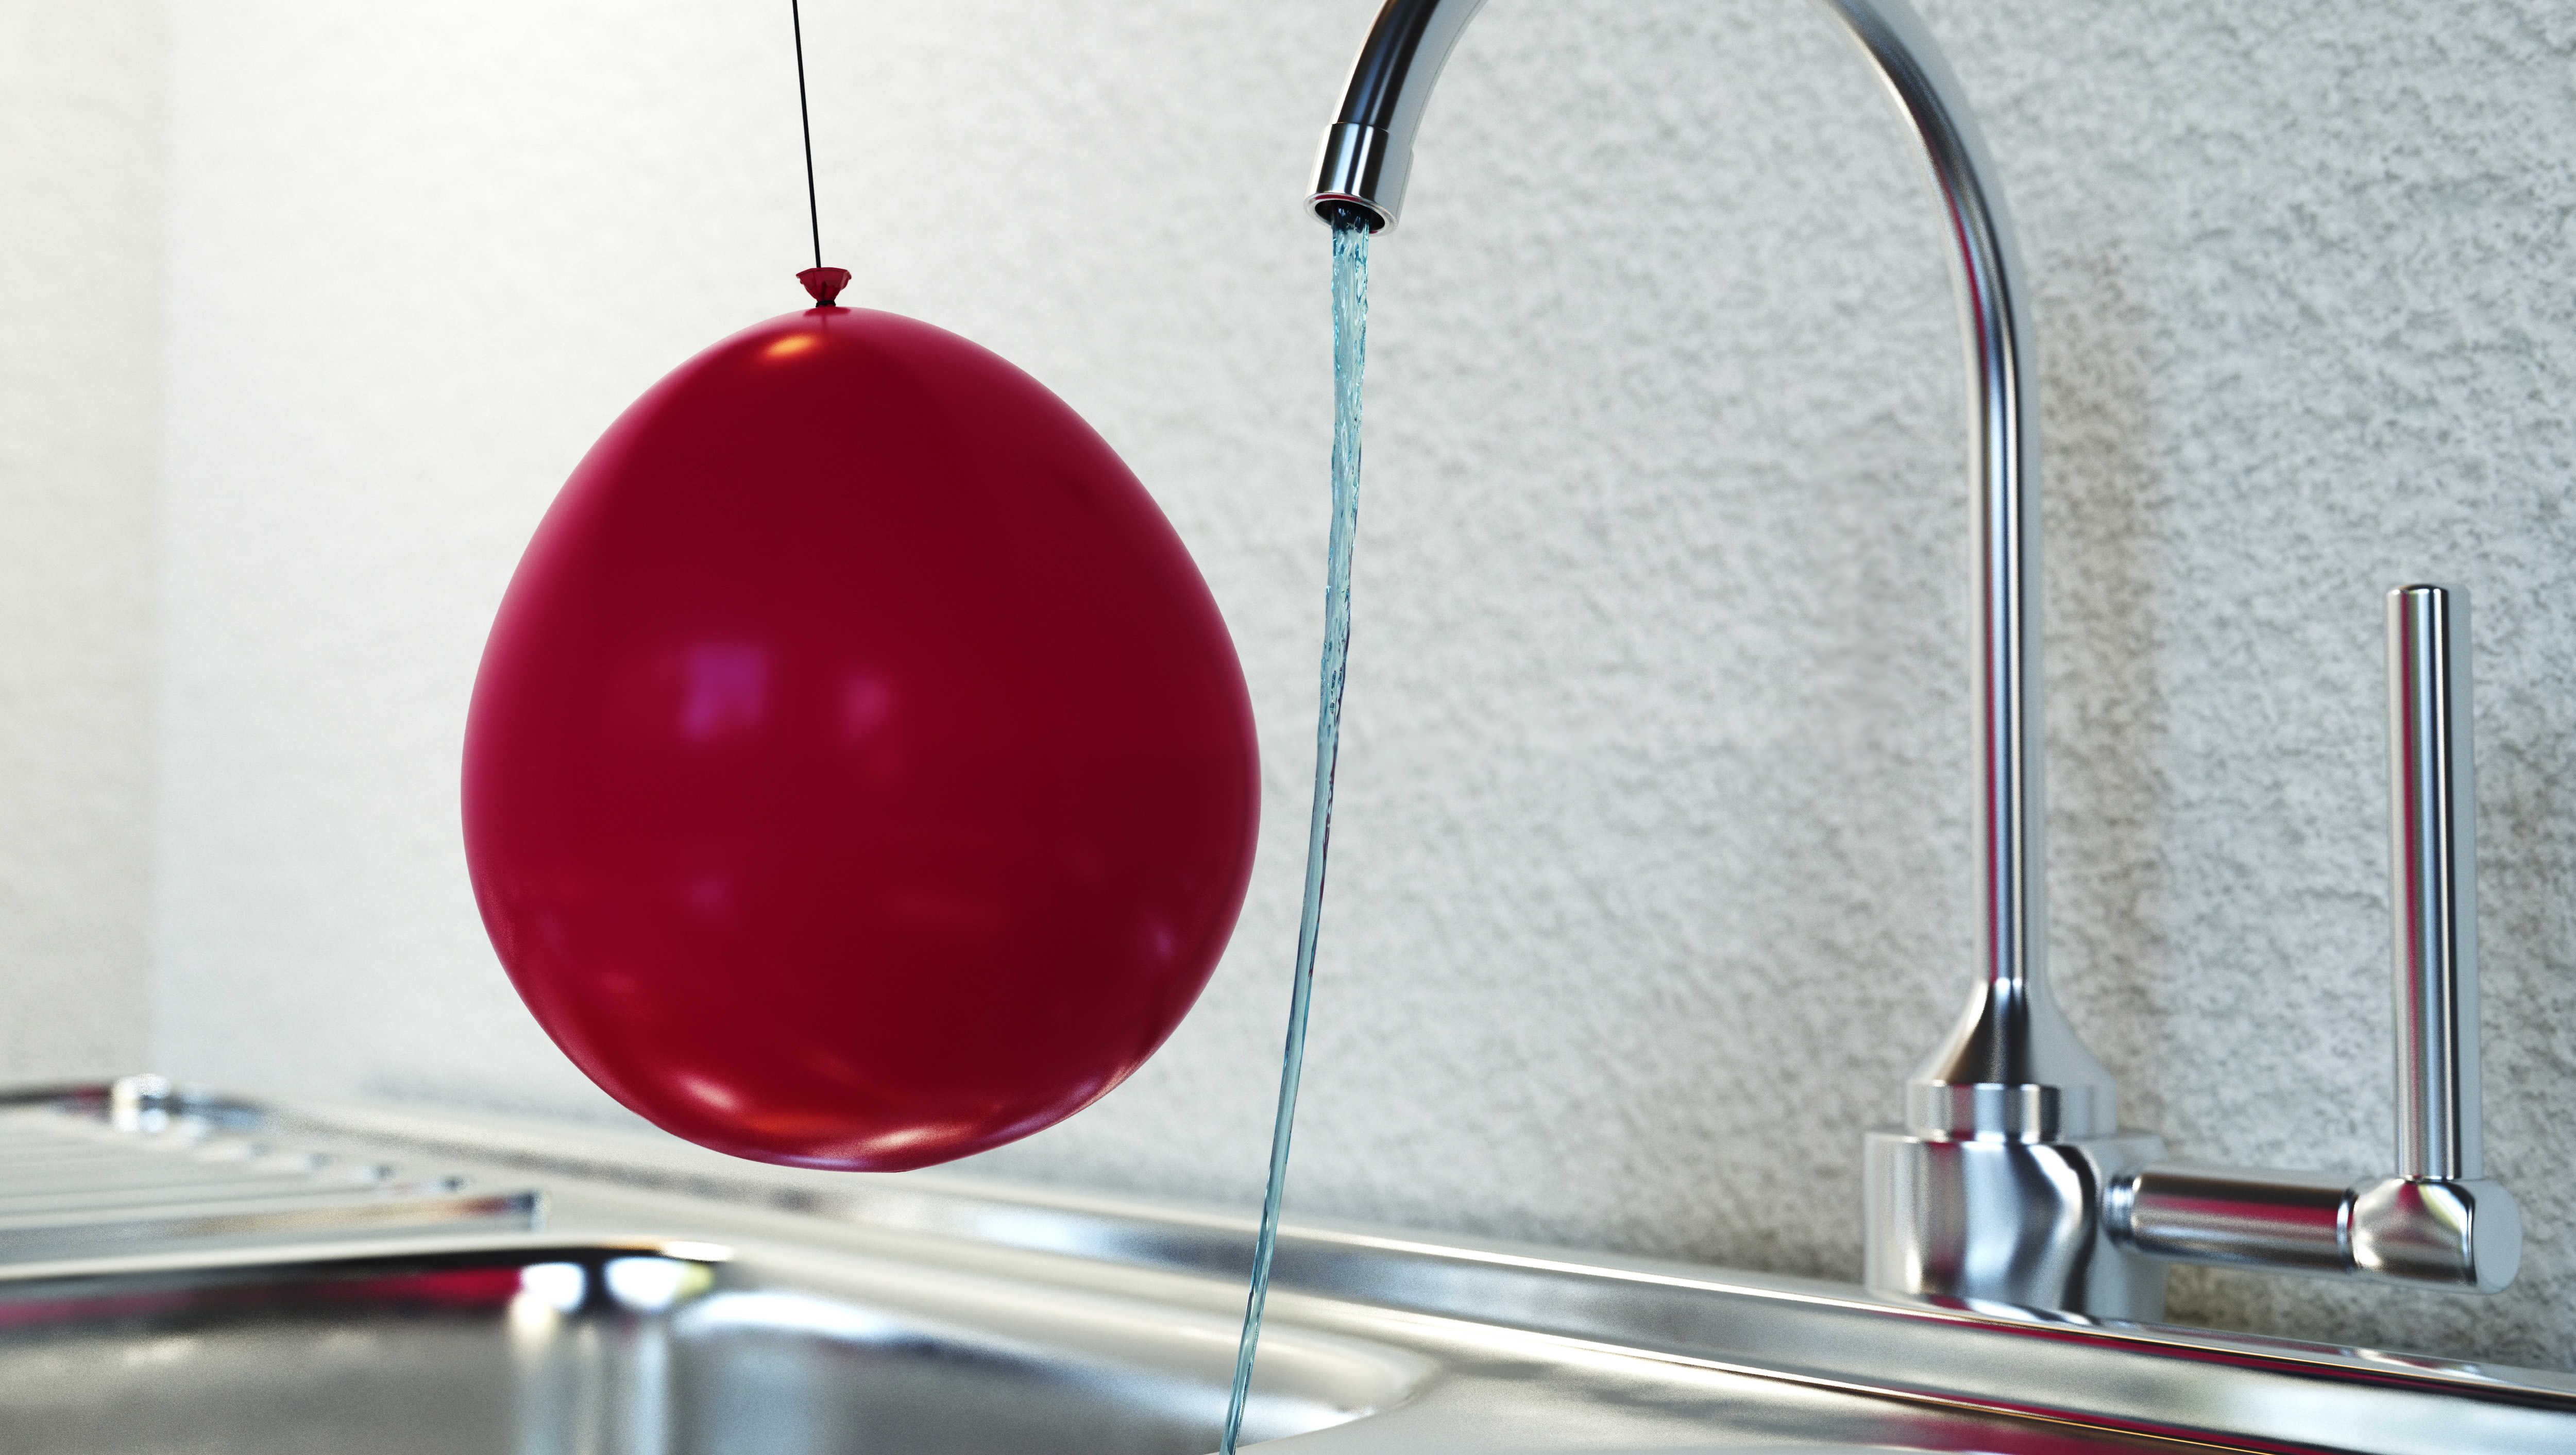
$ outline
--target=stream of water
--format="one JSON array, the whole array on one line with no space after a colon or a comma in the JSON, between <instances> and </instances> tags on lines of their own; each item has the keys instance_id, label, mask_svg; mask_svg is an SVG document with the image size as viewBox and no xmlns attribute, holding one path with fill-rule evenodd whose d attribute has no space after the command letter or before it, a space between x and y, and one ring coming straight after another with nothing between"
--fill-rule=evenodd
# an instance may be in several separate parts
<instances>
[{"instance_id":1,"label":"stream of water","mask_svg":"<svg viewBox=\"0 0 2576 1455\"><path fill-rule=\"evenodd\" d=\"M1304 1051L1324 886L1350 629L1350 582L1357 525L1362 382L1366 350L1368 229L1357 209L1347 209L1334 221L1332 297L1336 413L1331 464L1331 511L1314 775L1302 906L1286 1039L1265 1194L1230 1402L1220 1446L1221 1455L1235 1455L1249 1391L1277 1236Z\"/></svg>"}]
</instances>

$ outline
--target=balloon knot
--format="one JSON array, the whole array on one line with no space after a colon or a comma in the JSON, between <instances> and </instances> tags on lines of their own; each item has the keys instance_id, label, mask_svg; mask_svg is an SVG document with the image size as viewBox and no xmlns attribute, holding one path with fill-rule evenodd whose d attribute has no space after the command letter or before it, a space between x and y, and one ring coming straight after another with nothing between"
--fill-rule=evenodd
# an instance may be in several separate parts
<instances>
[{"instance_id":1,"label":"balloon knot","mask_svg":"<svg viewBox=\"0 0 2576 1455\"><path fill-rule=\"evenodd\" d=\"M834 267L816 267L800 271L796 276L818 305L824 307L835 306L839 294L849 283L851 276L848 270Z\"/></svg>"}]
</instances>

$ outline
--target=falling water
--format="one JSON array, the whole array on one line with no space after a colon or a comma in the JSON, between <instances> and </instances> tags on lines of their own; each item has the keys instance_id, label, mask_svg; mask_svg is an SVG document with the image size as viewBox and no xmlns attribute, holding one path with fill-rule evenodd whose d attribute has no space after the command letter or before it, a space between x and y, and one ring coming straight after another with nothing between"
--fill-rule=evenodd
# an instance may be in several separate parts
<instances>
[{"instance_id":1,"label":"falling water","mask_svg":"<svg viewBox=\"0 0 2576 1455\"><path fill-rule=\"evenodd\" d=\"M1235 1455L1249 1390L1277 1235L1306 1035L1324 885L1350 626L1350 585L1358 501L1362 378L1366 346L1368 225L1364 213L1345 207L1333 220L1333 310L1336 407L1331 473L1332 512L1329 536L1315 766L1302 906L1289 1018L1264 1201L1229 1407L1220 1447L1221 1455Z\"/></svg>"}]
</instances>

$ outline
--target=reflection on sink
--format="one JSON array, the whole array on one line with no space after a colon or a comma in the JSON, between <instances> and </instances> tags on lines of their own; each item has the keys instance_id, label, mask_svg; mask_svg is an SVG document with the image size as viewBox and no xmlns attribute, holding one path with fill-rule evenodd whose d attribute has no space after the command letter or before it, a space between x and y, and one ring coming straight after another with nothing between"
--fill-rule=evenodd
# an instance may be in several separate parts
<instances>
[{"instance_id":1,"label":"reflection on sink","mask_svg":"<svg viewBox=\"0 0 2576 1455\"><path fill-rule=\"evenodd\" d=\"M1116 1298L836 1259L824 1274L702 1245L568 1246L522 1240L518 1246L269 1265L246 1262L30 1278L0 1294L0 1441L14 1455L278 1455L282 1451L653 1455L753 1451L787 1455L860 1452L1193 1455L1209 1448L1225 1405L1230 1333L1220 1321ZM1325 1428L1401 1399L1420 1366L1396 1355L1290 1332L1266 1354L1246 1430L1265 1440Z\"/></svg>"}]
</instances>

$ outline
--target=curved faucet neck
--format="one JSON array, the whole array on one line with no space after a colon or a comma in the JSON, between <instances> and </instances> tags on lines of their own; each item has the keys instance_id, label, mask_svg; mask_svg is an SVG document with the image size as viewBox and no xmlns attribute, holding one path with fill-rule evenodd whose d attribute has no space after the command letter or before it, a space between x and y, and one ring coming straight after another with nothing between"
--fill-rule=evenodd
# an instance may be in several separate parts
<instances>
[{"instance_id":1,"label":"curved faucet neck","mask_svg":"<svg viewBox=\"0 0 2576 1455\"><path fill-rule=\"evenodd\" d=\"M1913 1130L1930 1135L2083 1136L2116 1128L2113 1083L2058 1011L2047 988L2038 448L2028 318L2016 285L2019 260L2010 224L1971 114L1937 47L1905 0L1818 0L1858 44L1892 94L1923 150L1951 242L1966 339L1972 409L1974 691L1979 833L1979 975L1965 1017L1909 1084L1906 1119ZM1358 205L1391 229L1400 216L1415 134L1442 65L1484 0L1386 0L1361 51L1336 118L1327 131L1310 206Z\"/></svg>"}]
</instances>

